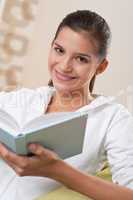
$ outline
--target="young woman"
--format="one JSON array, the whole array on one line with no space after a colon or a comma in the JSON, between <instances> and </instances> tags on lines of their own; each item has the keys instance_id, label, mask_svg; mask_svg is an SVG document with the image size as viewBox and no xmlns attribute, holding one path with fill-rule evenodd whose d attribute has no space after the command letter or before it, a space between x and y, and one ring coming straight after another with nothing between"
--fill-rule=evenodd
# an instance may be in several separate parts
<instances>
[{"instance_id":1,"label":"young woman","mask_svg":"<svg viewBox=\"0 0 133 200\"><path fill-rule=\"evenodd\" d=\"M82 10L71 13L65 17L59 26L52 43L49 55L48 64L48 68L50 73L51 79L48 86L39 88L34 90L23 88L20 90L8 93L2 92L0 96L0 101L1 105L6 111L15 116L17 120L21 123L23 122L22 116L26 116L25 121L31 119L42 114L54 112L71 111L75 112L84 110L88 111L88 117L83 152L76 156L67 159L63 161L53 152L44 148L38 144L30 144L28 149L36 155L31 157L19 156L8 150L4 145L0 144L0 155L2 159L0 165L0 200L15 200L20 199L30 200L55 188L60 186L59 182L93 199L100 200L129 200L133 199L133 167L133 118L129 112L122 105L115 102L114 98L96 94L98 95L93 94L93 86L97 75L101 73L106 69L108 64L107 57L107 52L110 39L110 30L105 20L97 14L88 10ZM104 160L108 160L112 173L113 183L109 183L98 178L92 175L101 167Z\"/></svg>"}]
</instances>

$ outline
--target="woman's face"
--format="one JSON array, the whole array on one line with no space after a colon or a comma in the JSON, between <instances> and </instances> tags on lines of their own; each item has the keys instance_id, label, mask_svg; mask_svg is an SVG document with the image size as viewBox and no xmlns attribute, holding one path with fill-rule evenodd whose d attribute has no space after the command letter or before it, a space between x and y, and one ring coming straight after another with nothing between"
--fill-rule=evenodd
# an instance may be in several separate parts
<instances>
[{"instance_id":1,"label":"woman's face","mask_svg":"<svg viewBox=\"0 0 133 200\"><path fill-rule=\"evenodd\" d=\"M66 91L72 91L80 89L84 89L84 87L89 86L90 81L95 73L99 65L99 60L97 55L96 57L96 49L93 42L91 38L90 39L83 33L76 32L71 29L67 27L64 27L59 33L57 37L53 42L50 50L48 62L48 67L52 81L53 81L54 86L57 90Z\"/></svg>"}]
</instances>

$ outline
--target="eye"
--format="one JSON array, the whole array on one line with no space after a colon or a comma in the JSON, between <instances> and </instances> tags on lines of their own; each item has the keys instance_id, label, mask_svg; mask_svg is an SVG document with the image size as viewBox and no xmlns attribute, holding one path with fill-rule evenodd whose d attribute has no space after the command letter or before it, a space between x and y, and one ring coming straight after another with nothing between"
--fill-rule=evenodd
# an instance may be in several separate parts
<instances>
[{"instance_id":1,"label":"eye","mask_svg":"<svg viewBox=\"0 0 133 200\"><path fill-rule=\"evenodd\" d=\"M77 62L84 63L88 63L89 62L88 59L82 56L78 56L76 59L79 61Z\"/></svg>"},{"instance_id":2,"label":"eye","mask_svg":"<svg viewBox=\"0 0 133 200\"><path fill-rule=\"evenodd\" d=\"M64 52L64 50L62 48L58 47L54 47L54 50L59 54L63 54Z\"/></svg>"}]
</instances>

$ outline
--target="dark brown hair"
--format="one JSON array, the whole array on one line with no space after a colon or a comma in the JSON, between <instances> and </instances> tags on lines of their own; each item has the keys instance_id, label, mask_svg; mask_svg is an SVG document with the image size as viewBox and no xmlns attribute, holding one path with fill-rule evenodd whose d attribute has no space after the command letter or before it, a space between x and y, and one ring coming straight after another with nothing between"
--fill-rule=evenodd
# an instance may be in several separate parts
<instances>
[{"instance_id":1,"label":"dark brown hair","mask_svg":"<svg viewBox=\"0 0 133 200\"><path fill-rule=\"evenodd\" d=\"M111 34L110 29L107 23L104 18L103 18L99 15L96 13L89 10L78 10L78 11L68 14L62 21L59 25L55 34L55 36L53 41L56 39L59 33L64 27L68 27L77 32L85 31L87 33L96 41L97 45L97 57L98 55L100 59L104 59L106 57L108 48L110 42ZM92 94L96 77L96 75L94 75L90 82L89 89ZM52 80L49 80L48 85L52 87L53 87L53 83Z\"/></svg>"}]
</instances>

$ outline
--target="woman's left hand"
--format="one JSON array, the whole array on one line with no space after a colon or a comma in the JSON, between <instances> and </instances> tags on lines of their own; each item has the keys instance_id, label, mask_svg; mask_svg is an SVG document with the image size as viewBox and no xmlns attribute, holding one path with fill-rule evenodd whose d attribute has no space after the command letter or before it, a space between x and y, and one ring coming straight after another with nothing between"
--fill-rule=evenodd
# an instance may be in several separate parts
<instances>
[{"instance_id":1,"label":"woman's left hand","mask_svg":"<svg viewBox=\"0 0 133 200\"><path fill-rule=\"evenodd\" d=\"M31 157L25 156L20 156L14 153L7 149L4 145L0 143L0 156L16 173L20 176L41 176L50 177L52 173L52 171L60 159L57 154L45 148L38 144L31 144L27 147L31 150L30 151L35 155Z\"/></svg>"}]
</instances>

